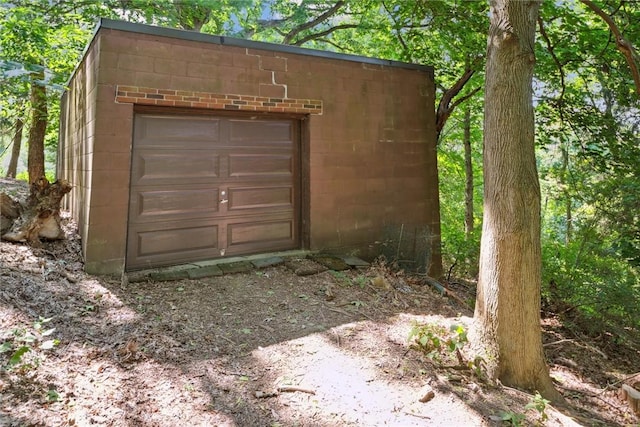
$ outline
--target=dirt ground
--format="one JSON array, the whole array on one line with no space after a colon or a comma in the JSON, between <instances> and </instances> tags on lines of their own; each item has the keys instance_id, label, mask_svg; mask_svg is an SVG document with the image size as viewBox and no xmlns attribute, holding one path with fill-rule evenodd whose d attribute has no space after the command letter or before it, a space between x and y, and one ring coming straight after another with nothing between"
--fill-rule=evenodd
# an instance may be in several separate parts
<instances>
[{"instance_id":1,"label":"dirt ground","mask_svg":"<svg viewBox=\"0 0 640 427\"><path fill-rule=\"evenodd\" d=\"M445 283L458 297L444 297L418 277L399 273L380 262L366 268L299 276L285 265L196 280L130 282L84 274L80 245L72 221L65 217L67 240L46 243L40 249L0 241L0 426L497 426L504 425L593 426L631 426L640 421L616 395L622 381L640 371L639 341L613 345L608 336L590 338L577 326L546 312L543 322L545 349L555 384L568 403L563 408L542 405L543 414L530 405L536 401L532 395L484 381L482 374L458 367L455 355L445 349L429 358L407 339L415 325L469 326L473 312L465 302L474 300L474 283L461 281ZM3 179L0 189L14 195L22 191L17 184ZM464 360L474 360L467 345L461 349Z\"/></svg>"}]
</instances>

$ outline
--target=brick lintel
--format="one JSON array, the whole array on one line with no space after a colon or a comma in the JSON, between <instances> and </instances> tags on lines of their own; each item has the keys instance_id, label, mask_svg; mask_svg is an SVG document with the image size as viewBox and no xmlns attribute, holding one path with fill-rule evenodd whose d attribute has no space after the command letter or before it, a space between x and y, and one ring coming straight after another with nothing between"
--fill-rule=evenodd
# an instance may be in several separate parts
<instances>
[{"instance_id":1,"label":"brick lintel","mask_svg":"<svg viewBox=\"0 0 640 427\"><path fill-rule=\"evenodd\" d=\"M321 100L281 98L269 98L257 96L184 91L178 91L167 89L152 88L131 86L118 86L116 90L115 103L130 103L144 105L155 105L182 106L196 108L221 109L231 109L242 111L285 112L315 114L320 116L323 112L323 104ZM231 101L233 99L233 105L229 105Z\"/></svg>"}]
</instances>

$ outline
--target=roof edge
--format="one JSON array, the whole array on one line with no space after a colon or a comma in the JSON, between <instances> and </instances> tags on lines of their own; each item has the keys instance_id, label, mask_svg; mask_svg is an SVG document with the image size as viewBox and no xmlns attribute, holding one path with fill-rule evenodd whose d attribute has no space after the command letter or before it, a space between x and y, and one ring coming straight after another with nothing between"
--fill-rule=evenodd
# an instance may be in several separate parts
<instances>
[{"instance_id":1,"label":"roof edge","mask_svg":"<svg viewBox=\"0 0 640 427\"><path fill-rule=\"evenodd\" d=\"M434 70L432 66L376 58L357 55L312 49L295 46L249 40L232 37L214 35L197 32L130 22L105 18L101 17L93 35L101 28L180 39L229 46L271 51L341 60L367 64L410 69L428 72L433 79Z\"/></svg>"}]
</instances>

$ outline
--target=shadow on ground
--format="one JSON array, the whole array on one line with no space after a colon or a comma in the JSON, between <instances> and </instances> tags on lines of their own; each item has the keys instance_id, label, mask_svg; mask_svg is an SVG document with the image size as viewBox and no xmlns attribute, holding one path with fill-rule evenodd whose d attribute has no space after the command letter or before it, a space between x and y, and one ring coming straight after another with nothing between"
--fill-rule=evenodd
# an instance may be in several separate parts
<instances>
[{"instance_id":1,"label":"shadow on ground","mask_svg":"<svg viewBox=\"0 0 640 427\"><path fill-rule=\"evenodd\" d=\"M63 247L46 247L43 252L1 242L0 326L7 341L12 330L26 328L40 317L49 318L60 344L52 351L33 350L32 355L41 358L39 367L21 372L4 370L0 378L2 422L7 425L111 425L116 426L222 425L244 426L309 425L500 425L500 413L524 413L531 396L515 391L490 388L474 377L438 367L422 354L409 349L407 339L412 322L439 323L464 322L471 310L439 295L430 288L385 269L327 271L300 277L283 266L194 280L123 282L85 275ZM576 410L571 413L585 425L614 425L630 415L583 404L585 393L598 392L598 385L576 377L568 387L580 388L577 392L561 389ZM582 367L584 353L602 368L608 364L597 352L589 353L567 346L567 352L548 347L556 371L562 357ZM573 425L563 414L552 413L553 425ZM529 420L535 423L537 414L528 412ZM569 365L564 372L580 372ZM617 378L609 374L603 381ZM433 390L432 399L424 398Z\"/></svg>"}]
</instances>

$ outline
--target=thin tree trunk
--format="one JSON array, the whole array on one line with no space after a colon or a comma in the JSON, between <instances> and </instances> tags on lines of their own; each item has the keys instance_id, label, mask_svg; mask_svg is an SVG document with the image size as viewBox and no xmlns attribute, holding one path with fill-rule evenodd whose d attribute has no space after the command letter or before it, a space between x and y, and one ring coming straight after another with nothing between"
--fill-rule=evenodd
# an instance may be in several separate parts
<instances>
[{"instance_id":1,"label":"thin tree trunk","mask_svg":"<svg viewBox=\"0 0 640 427\"><path fill-rule=\"evenodd\" d=\"M552 384L543 353L540 319L541 278L540 205L540 192L534 148L534 113L532 103L532 82L535 59L533 48L539 1L491 0L491 17L488 42L485 91L484 146L484 207L479 280L475 316L479 330L479 336L488 356L486 361L489 375L500 380L503 384L532 391L537 390L545 397L554 401L563 400Z\"/></svg>"},{"instance_id":2,"label":"thin tree trunk","mask_svg":"<svg viewBox=\"0 0 640 427\"><path fill-rule=\"evenodd\" d=\"M565 238L565 245L569 245L572 239L572 203L570 194L568 188L568 182L567 177L568 173L569 155L567 149L563 144L561 148L562 160L562 167L560 177L561 185L562 185L565 204L565 219L566 223Z\"/></svg>"},{"instance_id":3,"label":"thin tree trunk","mask_svg":"<svg viewBox=\"0 0 640 427\"><path fill-rule=\"evenodd\" d=\"M6 176L8 178L15 178L17 174L17 166L20 154L23 133L24 123L21 118L17 118L16 122L14 134L12 142L12 150L10 160L7 171Z\"/></svg>"},{"instance_id":4,"label":"thin tree trunk","mask_svg":"<svg viewBox=\"0 0 640 427\"><path fill-rule=\"evenodd\" d=\"M28 141L28 167L29 183L32 184L45 176L44 157L44 142L46 131L48 114L47 107L47 102L46 87L36 83L35 80L44 80L44 74L41 72L33 78L31 84L31 109L32 121Z\"/></svg>"},{"instance_id":5,"label":"thin tree trunk","mask_svg":"<svg viewBox=\"0 0 640 427\"><path fill-rule=\"evenodd\" d=\"M465 177L465 239L469 239L474 229L473 189L473 171L472 162L471 139L471 112L469 107L467 106L465 110L464 123L464 141Z\"/></svg>"}]
</instances>

